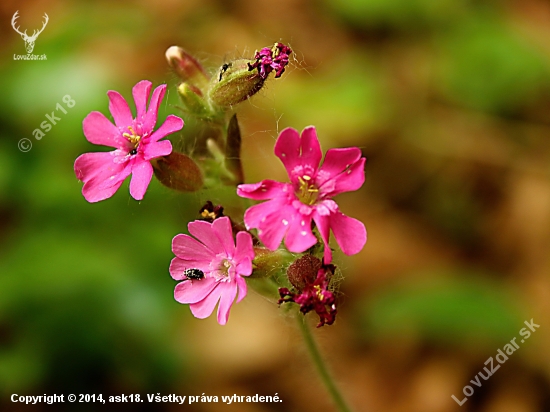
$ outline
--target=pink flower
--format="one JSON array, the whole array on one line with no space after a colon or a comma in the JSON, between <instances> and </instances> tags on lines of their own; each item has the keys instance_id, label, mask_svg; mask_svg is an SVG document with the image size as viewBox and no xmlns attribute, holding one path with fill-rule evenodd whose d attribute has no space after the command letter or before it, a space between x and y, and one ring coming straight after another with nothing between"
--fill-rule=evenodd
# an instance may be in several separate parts
<instances>
[{"instance_id":1,"label":"pink flower","mask_svg":"<svg viewBox=\"0 0 550 412\"><path fill-rule=\"evenodd\" d=\"M332 253L328 244L330 231L334 233L337 243L345 254L350 255L358 253L366 243L367 235L363 223L341 213L336 203L331 198L338 194L359 189L364 181L364 167L365 161L359 148L330 149L327 153L323 165L319 168L322 152L314 127L310 126L304 129L301 136L294 128L287 128L281 132L275 145L275 153L283 163L290 178L291 183L282 183L271 180L265 180L255 184L238 185L237 193L240 197L269 201L250 207L243 216L247 229L257 228L259 237L268 249L274 250L278 247L284 236L287 249L292 252L303 252L317 243L317 238L312 232L312 221L316 225L324 243L324 263L329 264L332 260Z\"/></svg>"},{"instance_id":2,"label":"pink flower","mask_svg":"<svg viewBox=\"0 0 550 412\"><path fill-rule=\"evenodd\" d=\"M166 90L166 85L160 85L154 91L147 110L147 103L153 83L144 80L136 84L132 91L137 111L135 120L126 101L117 91L108 91L109 109L115 121L115 126L101 113L96 111L90 113L83 121L83 130L87 140L92 143L112 147L117 150L109 152L84 153L75 160L74 168L77 178L85 183L81 192L88 202L96 202L109 198L116 192L126 178L131 174L130 193L134 199L141 201L152 178L153 170L150 160L170 154L173 150L169 140L158 141L164 137L181 129L184 123L182 119L170 114L163 124L154 132L159 106Z\"/></svg>"},{"instance_id":3,"label":"pink flower","mask_svg":"<svg viewBox=\"0 0 550 412\"><path fill-rule=\"evenodd\" d=\"M203 319L209 316L218 302L217 320L219 324L224 325L228 320L230 309L238 292L238 303L247 295L247 286L243 276L249 276L252 272L252 262L254 255L251 235L246 232L238 232L236 236L236 247L233 237L231 224L229 217L222 217L211 223L204 221L196 221L189 223L188 230L195 238L182 234L175 236L172 242L172 250L176 256L172 261L170 267L170 274L175 280L184 280L175 286L174 296L177 301L184 304L190 304L191 311L195 317ZM193 277L186 275L188 269L195 269L203 273L196 277L197 271L187 273L193 273Z\"/></svg>"}]
</instances>

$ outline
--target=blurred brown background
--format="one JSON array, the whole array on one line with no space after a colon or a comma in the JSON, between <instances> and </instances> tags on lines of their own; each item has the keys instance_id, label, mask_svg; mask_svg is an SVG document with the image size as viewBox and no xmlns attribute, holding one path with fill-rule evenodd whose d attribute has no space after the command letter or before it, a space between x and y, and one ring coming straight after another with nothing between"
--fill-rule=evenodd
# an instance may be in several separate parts
<instances>
[{"instance_id":1,"label":"blurred brown background","mask_svg":"<svg viewBox=\"0 0 550 412\"><path fill-rule=\"evenodd\" d=\"M550 3L543 0L279 0L163 0L152 2L4 1L0 6L0 47L0 410L46 410L46 405L26 406L9 402L9 396L72 393L191 395L280 395L282 404L194 404L126 404L123 410L258 411L332 411L329 400L315 375L292 322L273 303L253 293L233 308L228 325L221 328L212 317L203 321L192 318L188 308L173 301L173 282L168 273L171 238L184 230L204 200L227 201L231 188L180 196L153 182L143 202L134 202L124 185L112 199L91 206L83 199L71 165L79 154L97 149L84 140L80 122L92 109L107 113L107 90L117 90L129 99L131 87L142 78L171 86L162 114L177 113L176 78L164 61L164 50L175 43L196 56L213 74L226 62L282 40L294 49L292 65L281 79L272 80L260 94L237 108L244 137L243 160L248 183L266 178L287 179L283 167L273 154L273 143L282 128L315 125L324 149L358 145L367 158L366 183L359 191L338 197L342 211L365 222L369 237L365 250L353 257L335 256L346 277L340 287L339 313L335 325L314 331L343 391L356 411L413 412L517 412L550 411L550 299ZM21 30L39 28L45 11L50 22L37 39L34 54L47 54L47 61L14 61L13 54L25 54L24 43L9 23L19 9ZM514 337L521 346L479 389L469 381ZM67 93L77 104L39 141L31 134ZM120 410L119 405L58 404L56 410ZM530 318L541 326L522 344L519 331ZM461 408L450 396L462 399L464 385L472 386L475 392ZM34 146L26 154L16 149L20 138L29 138ZM186 118L188 137L196 130Z\"/></svg>"}]
</instances>

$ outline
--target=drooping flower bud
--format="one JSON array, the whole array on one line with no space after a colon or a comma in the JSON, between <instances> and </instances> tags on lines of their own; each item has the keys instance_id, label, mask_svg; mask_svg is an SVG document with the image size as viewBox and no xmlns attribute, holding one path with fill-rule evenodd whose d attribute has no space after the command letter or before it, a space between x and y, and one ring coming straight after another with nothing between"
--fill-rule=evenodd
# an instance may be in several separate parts
<instances>
[{"instance_id":1,"label":"drooping flower bud","mask_svg":"<svg viewBox=\"0 0 550 412\"><path fill-rule=\"evenodd\" d=\"M165 55L168 63L181 80L195 86L197 90L200 90L207 86L209 81L209 77L200 63L192 56L186 52L180 47L176 46L172 46L167 49Z\"/></svg>"},{"instance_id":2,"label":"drooping flower bud","mask_svg":"<svg viewBox=\"0 0 550 412\"><path fill-rule=\"evenodd\" d=\"M198 165L189 157L184 154L173 152L170 155L155 159L152 163L154 170L155 177L164 185L172 189L184 192L193 192L203 188L203 179L201 171Z\"/></svg>"}]
</instances>

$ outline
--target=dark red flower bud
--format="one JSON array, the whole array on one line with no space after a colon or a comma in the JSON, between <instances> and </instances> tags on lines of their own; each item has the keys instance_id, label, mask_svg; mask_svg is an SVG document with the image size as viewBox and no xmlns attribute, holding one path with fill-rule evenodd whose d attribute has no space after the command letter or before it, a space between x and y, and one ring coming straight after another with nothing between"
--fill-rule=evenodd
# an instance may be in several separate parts
<instances>
[{"instance_id":1,"label":"dark red flower bud","mask_svg":"<svg viewBox=\"0 0 550 412\"><path fill-rule=\"evenodd\" d=\"M173 152L169 155L155 159L150 163L153 165L155 177L164 185L172 189L185 192L193 192L203 188L203 179L201 171L198 165L189 157L181 153Z\"/></svg>"}]
</instances>

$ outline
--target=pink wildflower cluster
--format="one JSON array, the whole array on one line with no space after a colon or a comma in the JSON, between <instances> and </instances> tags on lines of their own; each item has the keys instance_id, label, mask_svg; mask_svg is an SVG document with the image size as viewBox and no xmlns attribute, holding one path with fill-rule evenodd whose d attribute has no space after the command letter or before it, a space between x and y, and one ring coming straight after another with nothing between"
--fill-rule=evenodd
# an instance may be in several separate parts
<instances>
[{"instance_id":1,"label":"pink wildflower cluster","mask_svg":"<svg viewBox=\"0 0 550 412\"><path fill-rule=\"evenodd\" d=\"M255 53L255 62L248 65L250 70L257 68L260 76L262 79L266 79L269 74L275 69L275 79L281 76L289 62L289 56L293 51L287 46L281 43L277 43L271 48L264 48Z\"/></svg>"},{"instance_id":2,"label":"pink wildflower cluster","mask_svg":"<svg viewBox=\"0 0 550 412\"><path fill-rule=\"evenodd\" d=\"M178 281L174 291L175 301L188 305L196 318L205 318L211 315L217 306L217 322L222 325L226 324L233 303L241 301L247 294L246 278L251 274L281 272L289 262L282 262L280 256L289 256L296 260L287 268L287 276L292 288L279 288L279 303L292 302L299 304L301 313L316 312L320 319L319 326L332 325L337 312L330 281L335 270L329 240L331 232L343 253L350 255L358 253L365 245L367 238L365 226L358 220L342 213L334 199L338 194L359 189L364 182L365 159L357 147L328 150L322 163L323 154L314 126L309 126L300 133L292 128L283 129L277 139L273 150L286 169L290 181L282 182L267 179L257 183L237 185L237 195L262 202L244 211L244 227L224 214L224 208L209 201L199 212L200 218L188 224L189 234L177 234L172 241L172 250L175 255L169 269L172 278ZM182 129L184 123L181 118L170 114L155 131L159 107L166 91L166 85L159 86L151 93L152 83L145 80L136 84L132 90L137 113L134 117L125 99L117 91L108 91L109 107L114 123L100 112L93 111L83 121L84 136L91 143L111 147L116 150L81 154L74 162L74 172L83 183L82 194L88 202L97 202L112 197L126 178L131 175L130 194L136 200L142 200L154 174L160 182L173 189L192 191L201 189L204 183L236 176L232 184L243 181L240 160L241 135L235 115L227 127L220 127L220 136L226 133L226 162L219 167L232 166L218 175L208 176L216 169L203 158L195 160L183 153L173 152L171 141L161 139ZM209 82L205 71L195 59L178 48L169 55L169 61L186 82L177 89L189 110L199 117L203 116L212 128L212 117L223 118L200 98L213 95L210 86L229 99L242 85L239 71L225 82ZM279 78L288 64L292 50L281 42L270 48L264 48L255 54L254 60L240 69L246 73L258 69L262 85L271 71ZM297 258L280 250L282 242L289 252L304 254ZM209 150L216 145L205 141L203 146ZM257 229L257 238L248 232ZM226 110L218 104L215 110Z\"/></svg>"}]
</instances>

